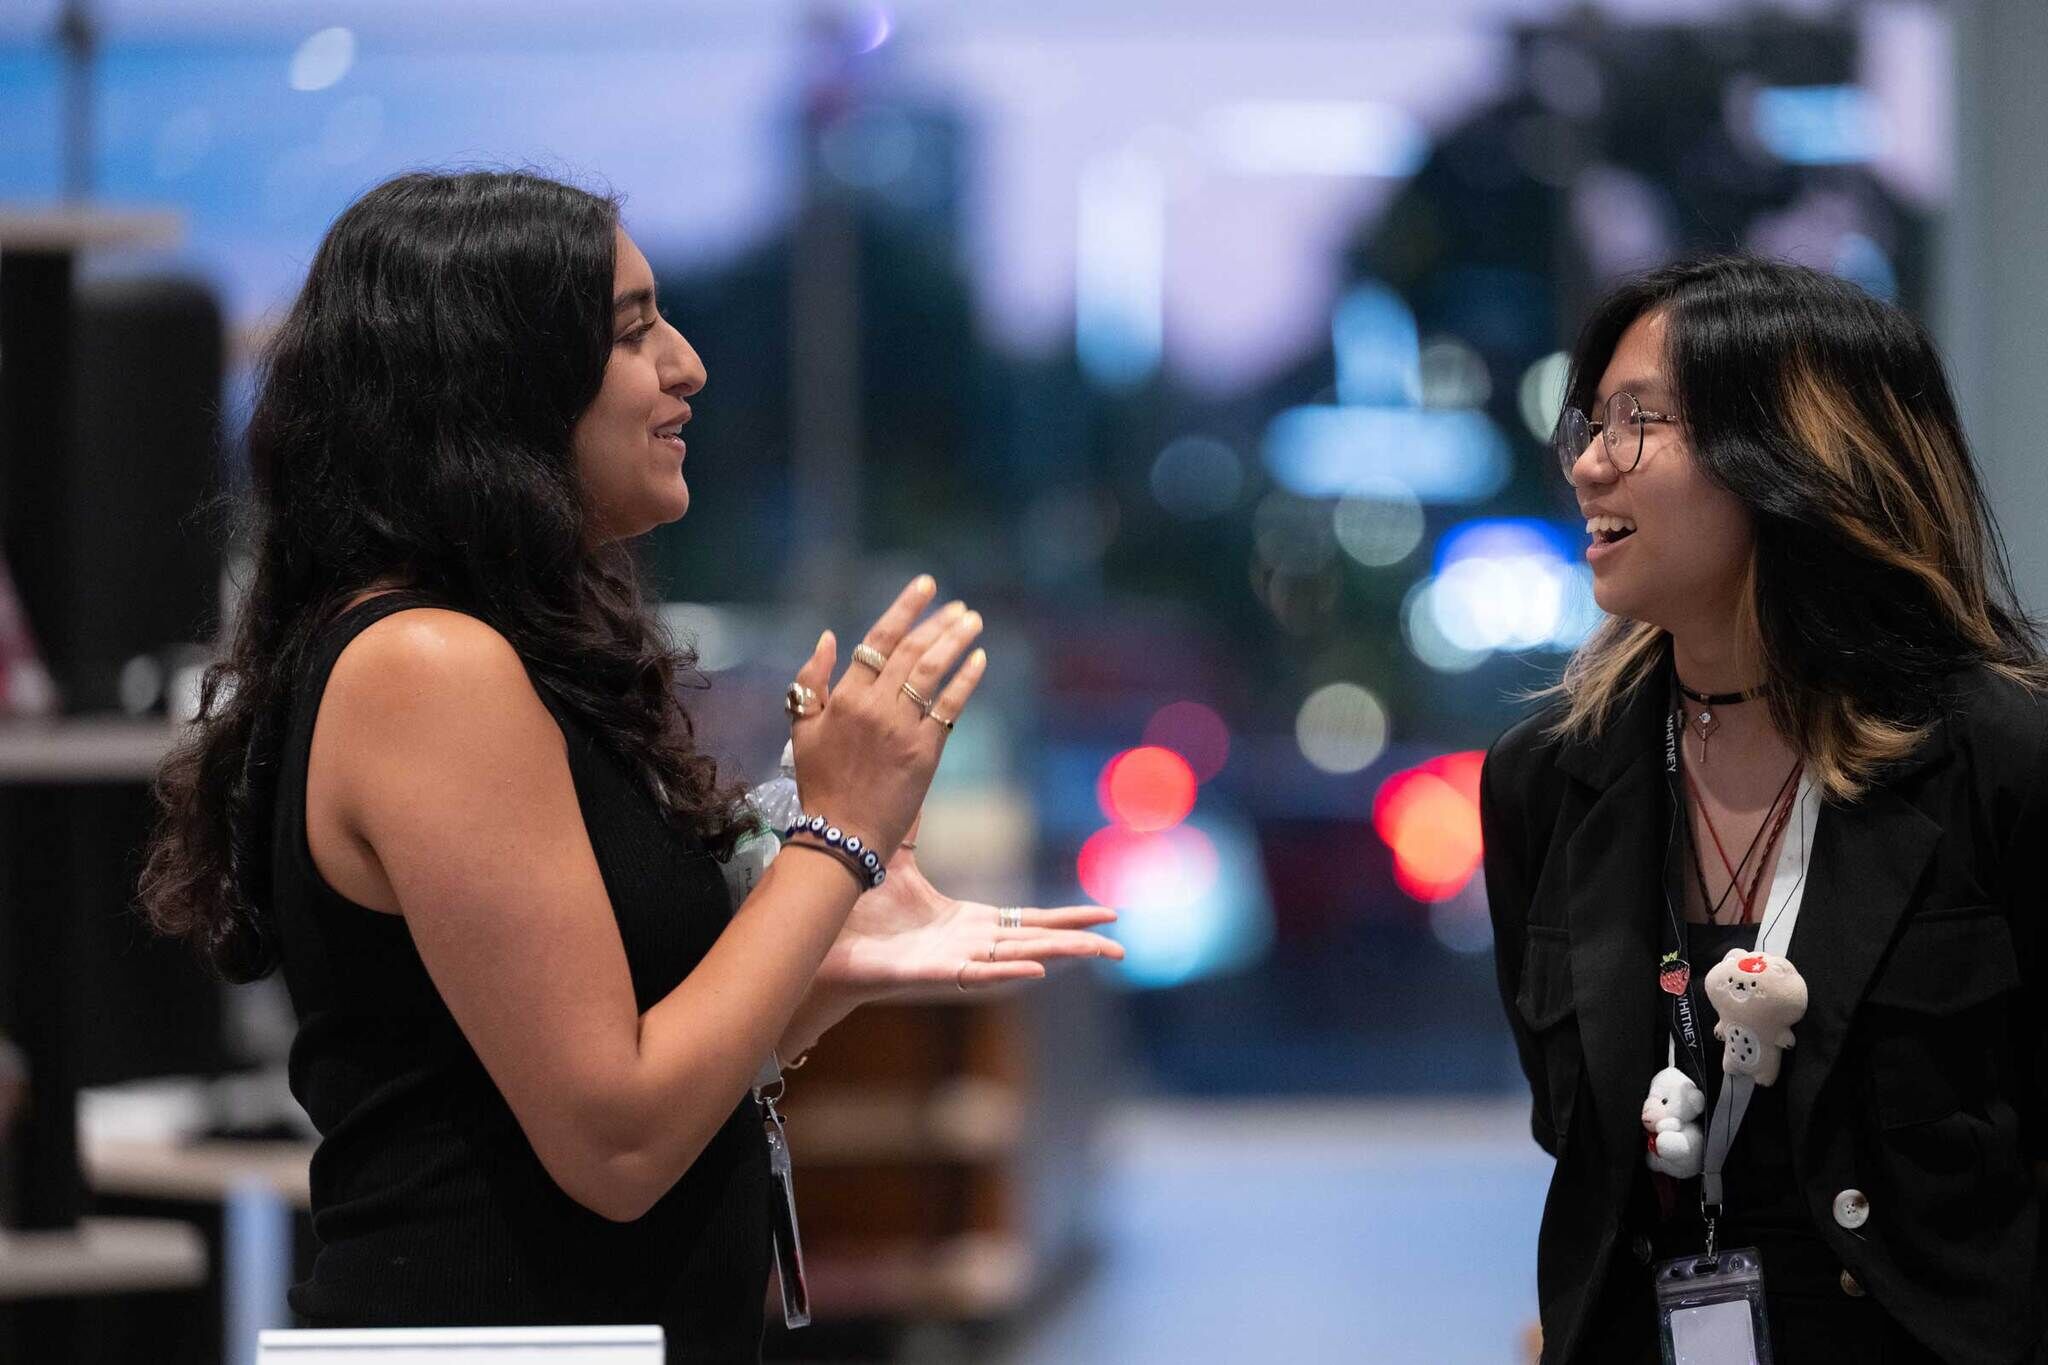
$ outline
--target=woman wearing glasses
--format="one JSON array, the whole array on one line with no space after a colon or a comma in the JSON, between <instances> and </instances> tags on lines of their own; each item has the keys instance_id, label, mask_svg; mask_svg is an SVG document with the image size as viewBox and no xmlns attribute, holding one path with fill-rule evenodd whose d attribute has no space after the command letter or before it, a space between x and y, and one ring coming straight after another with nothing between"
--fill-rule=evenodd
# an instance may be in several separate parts
<instances>
[{"instance_id":1,"label":"woman wearing glasses","mask_svg":"<svg viewBox=\"0 0 2048 1365\"><path fill-rule=\"evenodd\" d=\"M652 272L608 199L528 174L405 175L369 191L333 224L277 337L250 427L255 571L229 652L207 677L200 720L159 781L163 814L142 886L157 927L190 939L223 975L246 981L281 966L298 1016L291 1087L322 1133L310 1184L318 1254L291 1302L309 1326L661 1323L674 1362L757 1358L771 1245L782 1251L784 1301L793 1298L793 1239L776 1223L779 1131L755 1097L777 1069L857 1005L921 983L953 990L1042 975L1048 958L1122 954L1089 929L1114 917L1100 908L1003 911L941 897L919 874L907 841L945 741L983 674L978 615L957 603L928 614L934 583L920 575L869 631L835 679L835 640L822 636L789 691L797 781L811 819L742 899L719 868L751 825L734 785L701 746L673 688L694 660L667 642L641 599L630 542L689 508L682 429L707 378L696 352L658 308Z\"/></svg>"},{"instance_id":2,"label":"woman wearing glasses","mask_svg":"<svg viewBox=\"0 0 2048 1365\"><path fill-rule=\"evenodd\" d=\"M1585 519L1601 623L1533 713L1493 745L1481 780L1487 874L1503 999L1533 1097L1534 1135L1557 1160L1537 1253L1546 1361L1657 1360L1663 1335L1683 1354L1717 1333L1768 1337L1780 1361L2018 1361L2042 1349L2042 1241L2034 1164L2048 1154L2043 1075L2040 855L2048 846L2048 670L2014 593L1939 361L1916 323L1840 280L1791 266L1725 257L1665 268L1622 287L1598 306L1577 344L1556 447ZM1739 1297L1754 1261L1761 1261L1761 1313ZM1695 1294L1660 1306L1657 1283Z\"/></svg>"}]
</instances>

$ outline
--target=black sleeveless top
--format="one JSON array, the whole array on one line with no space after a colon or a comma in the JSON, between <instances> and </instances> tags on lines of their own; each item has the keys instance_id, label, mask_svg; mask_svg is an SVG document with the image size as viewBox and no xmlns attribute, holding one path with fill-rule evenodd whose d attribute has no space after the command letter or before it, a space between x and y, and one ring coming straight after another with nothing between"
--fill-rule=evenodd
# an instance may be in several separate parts
<instances>
[{"instance_id":1,"label":"black sleeveless top","mask_svg":"<svg viewBox=\"0 0 2048 1365\"><path fill-rule=\"evenodd\" d=\"M291 1305L309 1327L660 1323L666 1330L670 1362L758 1360L771 1246L768 1164L757 1104L747 1095L682 1179L640 1220L616 1224L578 1205L553 1182L432 984L402 918L361 907L338 895L315 870L305 833L305 792L309 750L320 698L337 657L360 631L401 609L441 604L411 591L377 596L334 618L309 648L278 746L271 855L272 908L285 976L300 1027L289 1057L290 1087L322 1135L311 1169L312 1222L319 1243L310 1279L291 1289ZM579 803L624 944L639 1010L645 1011L682 981L726 927L732 906L719 865L666 825L652 796L535 678L535 688L562 728Z\"/></svg>"}]
</instances>

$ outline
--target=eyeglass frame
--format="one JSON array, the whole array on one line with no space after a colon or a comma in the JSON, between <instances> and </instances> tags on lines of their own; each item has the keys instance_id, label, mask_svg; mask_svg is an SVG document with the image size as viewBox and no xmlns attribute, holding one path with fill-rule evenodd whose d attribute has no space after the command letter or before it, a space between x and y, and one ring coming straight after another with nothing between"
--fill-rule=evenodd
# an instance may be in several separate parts
<instances>
[{"instance_id":1,"label":"eyeglass frame","mask_svg":"<svg viewBox=\"0 0 2048 1365\"><path fill-rule=\"evenodd\" d=\"M1625 390L1616 390L1602 406L1609 420L1594 422L1578 408L1567 405L1561 413L1553 430L1552 445L1562 470L1569 483L1575 465L1596 433L1601 436L1609 459L1620 474L1632 473L1639 465L1646 446L1646 426L1655 423L1677 423L1679 415L1644 409L1634 394ZM1615 403L1626 398L1632 411L1627 423L1636 426L1638 437L1637 450L1625 466L1619 457L1611 418ZM1574 442L1567 438L1567 423L1576 416L1584 432Z\"/></svg>"}]
</instances>

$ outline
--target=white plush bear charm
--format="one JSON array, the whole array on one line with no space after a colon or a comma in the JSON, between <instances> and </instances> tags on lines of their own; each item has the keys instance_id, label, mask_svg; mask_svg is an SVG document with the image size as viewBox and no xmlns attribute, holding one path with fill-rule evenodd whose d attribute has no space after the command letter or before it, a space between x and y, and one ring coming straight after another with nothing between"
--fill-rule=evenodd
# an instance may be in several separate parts
<instances>
[{"instance_id":1,"label":"white plush bear charm","mask_svg":"<svg viewBox=\"0 0 2048 1365\"><path fill-rule=\"evenodd\" d=\"M1808 988L1794 965L1783 955L1732 948L1707 974L1704 991L1720 1016L1713 1033L1724 1042L1723 1070L1728 1076L1751 1075L1757 1085L1770 1086L1778 1078L1783 1049L1795 1045L1792 1025L1802 1018L1808 1006Z\"/></svg>"},{"instance_id":2,"label":"white plush bear charm","mask_svg":"<svg viewBox=\"0 0 2048 1365\"><path fill-rule=\"evenodd\" d=\"M1684 1180L1701 1174L1704 1151L1703 1133L1698 1120L1706 1108L1703 1092L1682 1070L1670 1066L1654 1076L1641 1111L1641 1121L1647 1135L1647 1164L1651 1170Z\"/></svg>"}]
</instances>

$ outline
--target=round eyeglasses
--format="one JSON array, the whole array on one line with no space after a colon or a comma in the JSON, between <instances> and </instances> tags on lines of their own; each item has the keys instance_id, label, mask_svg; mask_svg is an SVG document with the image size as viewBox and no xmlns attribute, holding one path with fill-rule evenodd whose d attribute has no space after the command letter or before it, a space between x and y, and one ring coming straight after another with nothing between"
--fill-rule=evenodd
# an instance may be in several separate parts
<instances>
[{"instance_id":1,"label":"round eyeglasses","mask_svg":"<svg viewBox=\"0 0 2048 1365\"><path fill-rule=\"evenodd\" d=\"M1553 448L1565 477L1570 481L1573 468L1596 432L1602 436L1608 458L1620 473L1632 472L1640 462L1645 444L1645 428L1652 423L1678 421L1676 415L1643 409L1632 394L1619 390L1608 398L1597 423L1576 407L1567 407L1561 414L1553 434Z\"/></svg>"}]
</instances>

